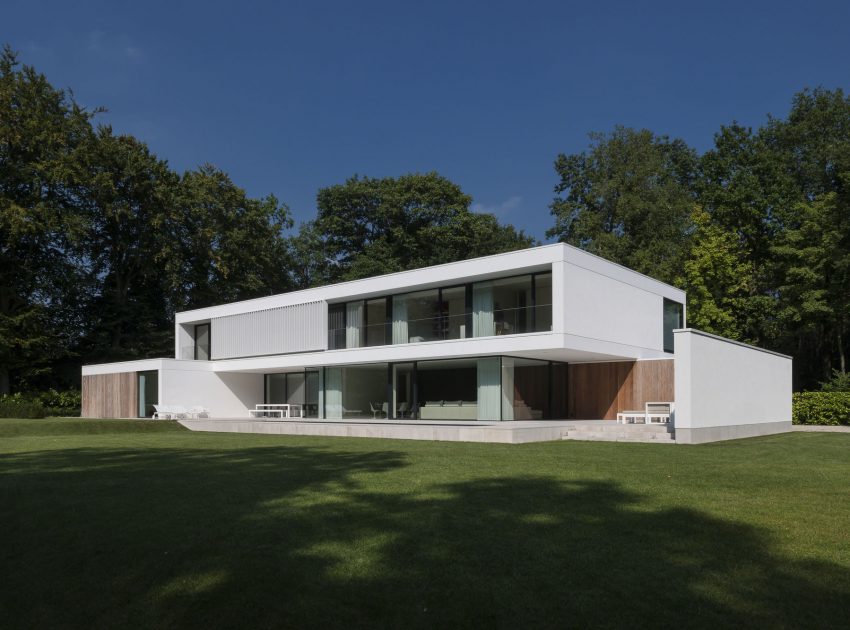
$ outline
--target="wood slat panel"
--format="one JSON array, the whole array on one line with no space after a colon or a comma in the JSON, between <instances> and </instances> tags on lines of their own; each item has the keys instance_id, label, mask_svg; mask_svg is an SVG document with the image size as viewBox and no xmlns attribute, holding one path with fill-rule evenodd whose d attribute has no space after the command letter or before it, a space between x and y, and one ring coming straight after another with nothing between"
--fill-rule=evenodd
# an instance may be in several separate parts
<instances>
[{"instance_id":1,"label":"wood slat panel","mask_svg":"<svg viewBox=\"0 0 850 630\"><path fill-rule=\"evenodd\" d=\"M92 418L132 418L137 417L138 394L138 381L136 372L119 373L82 376L81 396L82 400L81 416Z\"/></svg>"},{"instance_id":2,"label":"wood slat panel","mask_svg":"<svg viewBox=\"0 0 850 630\"><path fill-rule=\"evenodd\" d=\"M673 401L674 392L673 381L673 359L649 361L597 363L593 364L569 364L568 369L567 385L568 395L568 414L571 419L614 419L619 411L643 409L647 401Z\"/></svg>"}]
</instances>

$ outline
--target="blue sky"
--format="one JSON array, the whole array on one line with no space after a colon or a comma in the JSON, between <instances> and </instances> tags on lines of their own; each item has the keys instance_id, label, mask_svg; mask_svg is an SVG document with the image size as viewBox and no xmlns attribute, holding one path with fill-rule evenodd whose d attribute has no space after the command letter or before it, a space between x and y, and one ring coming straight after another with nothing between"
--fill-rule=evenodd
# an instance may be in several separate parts
<instances>
[{"instance_id":1,"label":"blue sky","mask_svg":"<svg viewBox=\"0 0 850 630\"><path fill-rule=\"evenodd\" d=\"M208 161L225 170L253 196L273 193L291 207L298 222L315 216L315 191L357 173L377 177L435 170L453 180L474 198L475 208L486 210L540 238L553 222L548 209L557 180L552 165L557 154L586 149L588 132L609 130L618 123L682 138L702 152L720 125L735 120L757 127L769 113L784 117L793 93L807 86L850 89L850 3L844 2L498 2L167 2L6 2L0 27L0 41L8 43L59 87L71 87L80 104L109 108L100 120L146 141L155 153L181 171Z\"/></svg>"}]
</instances>

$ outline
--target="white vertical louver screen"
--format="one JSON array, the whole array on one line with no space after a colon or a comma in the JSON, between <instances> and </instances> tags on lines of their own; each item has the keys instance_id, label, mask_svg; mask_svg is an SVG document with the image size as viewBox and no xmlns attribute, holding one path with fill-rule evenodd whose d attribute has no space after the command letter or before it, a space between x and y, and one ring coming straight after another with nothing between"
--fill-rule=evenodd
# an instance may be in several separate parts
<instances>
[{"instance_id":1,"label":"white vertical louver screen","mask_svg":"<svg viewBox=\"0 0 850 630\"><path fill-rule=\"evenodd\" d=\"M327 302L318 301L216 318L211 319L211 349L212 359L221 359L280 354L327 349Z\"/></svg>"}]
</instances>

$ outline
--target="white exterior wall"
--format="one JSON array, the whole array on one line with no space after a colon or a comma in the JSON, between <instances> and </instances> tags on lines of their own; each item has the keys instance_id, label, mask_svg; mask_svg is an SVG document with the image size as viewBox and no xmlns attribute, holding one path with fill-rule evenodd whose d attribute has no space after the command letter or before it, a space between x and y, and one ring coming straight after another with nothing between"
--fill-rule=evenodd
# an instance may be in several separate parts
<instances>
[{"instance_id":1,"label":"white exterior wall","mask_svg":"<svg viewBox=\"0 0 850 630\"><path fill-rule=\"evenodd\" d=\"M201 406L207 409L212 418L233 417L248 417L248 410L263 402L263 375L254 373L231 374L211 372L208 362L170 362L165 364L160 374L160 385L159 400L162 405L181 405L187 408ZM200 364L201 369L192 369L192 364Z\"/></svg>"},{"instance_id":2,"label":"white exterior wall","mask_svg":"<svg viewBox=\"0 0 850 630\"><path fill-rule=\"evenodd\" d=\"M324 300L290 305L256 311L211 318L211 355L212 360L323 350L327 348L328 330L327 320L328 314L327 304Z\"/></svg>"},{"instance_id":3,"label":"white exterior wall","mask_svg":"<svg viewBox=\"0 0 850 630\"><path fill-rule=\"evenodd\" d=\"M263 375L258 373L218 373L213 371L214 362L167 359L150 359L106 364L83 366L82 371L83 376L91 375L158 370L159 405L181 405L187 408L198 406L206 407L212 417L248 417L248 410L263 402Z\"/></svg>"},{"instance_id":4,"label":"white exterior wall","mask_svg":"<svg viewBox=\"0 0 850 630\"><path fill-rule=\"evenodd\" d=\"M663 302L666 298L685 305L685 292L600 258L570 248L566 250L563 286L564 332L569 335L630 346L644 351L663 352ZM653 358L652 354L640 354L637 358Z\"/></svg>"},{"instance_id":5,"label":"white exterior wall","mask_svg":"<svg viewBox=\"0 0 850 630\"><path fill-rule=\"evenodd\" d=\"M770 434L791 430L792 361L789 357L691 329L675 330L675 430L677 443L695 443Z\"/></svg>"}]
</instances>

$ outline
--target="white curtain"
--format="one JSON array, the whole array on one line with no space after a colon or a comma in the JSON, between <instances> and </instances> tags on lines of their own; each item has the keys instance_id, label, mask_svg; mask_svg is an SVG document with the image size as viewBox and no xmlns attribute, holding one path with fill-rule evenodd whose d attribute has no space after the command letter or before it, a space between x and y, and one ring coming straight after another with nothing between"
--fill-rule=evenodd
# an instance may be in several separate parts
<instances>
[{"instance_id":1,"label":"white curtain","mask_svg":"<svg viewBox=\"0 0 850 630\"><path fill-rule=\"evenodd\" d=\"M488 282L484 282L473 285L473 337L491 336L495 334L493 307L493 294L492 283Z\"/></svg>"},{"instance_id":2,"label":"white curtain","mask_svg":"<svg viewBox=\"0 0 850 630\"><path fill-rule=\"evenodd\" d=\"M514 409L514 358L505 357L502 359L501 380L502 420L515 420Z\"/></svg>"},{"instance_id":3,"label":"white curtain","mask_svg":"<svg viewBox=\"0 0 850 630\"><path fill-rule=\"evenodd\" d=\"M343 406L342 401L342 368L336 367L329 367L324 370L325 374L324 381L324 405L327 419L342 419Z\"/></svg>"},{"instance_id":4,"label":"white curtain","mask_svg":"<svg viewBox=\"0 0 850 630\"><path fill-rule=\"evenodd\" d=\"M318 419L322 419L325 418L325 389L324 384L325 380L324 377L325 369L321 367L318 371Z\"/></svg>"},{"instance_id":5,"label":"white curtain","mask_svg":"<svg viewBox=\"0 0 850 630\"><path fill-rule=\"evenodd\" d=\"M477 359L477 406L478 420L501 420L500 358L498 357Z\"/></svg>"},{"instance_id":6,"label":"white curtain","mask_svg":"<svg viewBox=\"0 0 850 630\"><path fill-rule=\"evenodd\" d=\"M351 302L346 304L346 348L356 348L361 347L361 337L363 321L363 302Z\"/></svg>"},{"instance_id":7,"label":"white curtain","mask_svg":"<svg viewBox=\"0 0 850 630\"><path fill-rule=\"evenodd\" d=\"M405 296L394 296L392 308L392 344L403 344L409 342L407 301Z\"/></svg>"}]
</instances>

